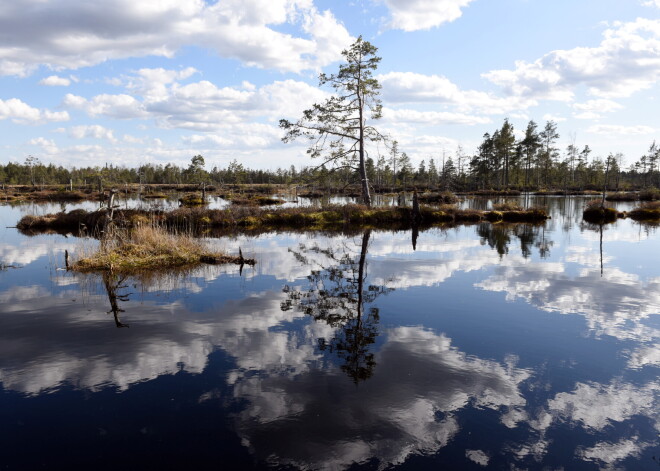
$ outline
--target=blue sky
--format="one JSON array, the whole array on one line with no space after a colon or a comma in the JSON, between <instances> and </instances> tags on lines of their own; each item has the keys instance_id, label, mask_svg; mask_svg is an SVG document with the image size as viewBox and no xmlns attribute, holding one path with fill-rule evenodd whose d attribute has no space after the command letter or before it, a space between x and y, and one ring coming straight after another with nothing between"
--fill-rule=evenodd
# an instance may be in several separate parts
<instances>
[{"instance_id":1,"label":"blue sky","mask_svg":"<svg viewBox=\"0 0 660 471\"><path fill-rule=\"evenodd\" d=\"M459 144L467 155L474 153L484 133L497 129L507 117L520 133L531 118L542 127L548 119L558 122L562 152L572 140L578 146L590 145L596 157L622 151L628 164L639 158L660 134L658 107L660 68L660 0L359 0L340 2L325 0L106 0L98 3L75 0L13 0L0 6L0 162L22 161L30 154L44 162L74 166L113 164L135 166L145 162L187 164L193 155L204 154L208 167L224 167L234 158L248 167L269 168L310 165L303 143L282 144L279 118L297 119L305 108L324 99L328 90L318 89L317 73L335 71L344 50L359 34L378 47L382 61L376 76L381 81L384 115L378 126L393 137L415 162L454 154ZM387 150L373 147L371 156Z\"/></svg>"}]
</instances>

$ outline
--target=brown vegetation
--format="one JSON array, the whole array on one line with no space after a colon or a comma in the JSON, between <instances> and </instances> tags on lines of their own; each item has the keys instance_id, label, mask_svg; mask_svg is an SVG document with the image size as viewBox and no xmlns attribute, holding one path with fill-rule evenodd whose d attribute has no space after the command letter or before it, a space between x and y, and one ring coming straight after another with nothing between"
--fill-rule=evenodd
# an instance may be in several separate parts
<instances>
[{"instance_id":1,"label":"brown vegetation","mask_svg":"<svg viewBox=\"0 0 660 471\"><path fill-rule=\"evenodd\" d=\"M660 219L660 201L653 201L644 203L640 206L634 209L628 213L629 217L635 220L656 220Z\"/></svg>"},{"instance_id":2,"label":"brown vegetation","mask_svg":"<svg viewBox=\"0 0 660 471\"><path fill-rule=\"evenodd\" d=\"M254 264L254 260L245 259L241 256L235 257L220 253L209 252L201 241L190 235L173 233L169 232L162 226L147 225L139 225L132 228L122 228L114 229L111 234L106 234L102 240L98 250L89 256L81 258L73 263L72 269L83 272L104 270L125 273L130 273L146 270L163 269L196 265L202 263L221 263Z\"/></svg>"},{"instance_id":3,"label":"brown vegetation","mask_svg":"<svg viewBox=\"0 0 660 471\"><path fill-rule=\"evenodd\" d=\"M583 219L588 222L600 224L613 222L617 220L617 218L624 216L615 209L610 207L603 206L601 200L593 200L588 202L584 211L583 212Z\"/></svg>"},{"instance_id":4,"label":"brown vegetation","mask_svg":"<svg viewBox=\"0 0 660 471\"><path fill-rule=\"evenodd\" d=\"M170 228L197 231L210 228L220 228L236 230L248 230L257 228L265 230L289 229L340 230L350 227L374 227L386 229L410 227L415 221L419 224L478 222L484 220L498 221L535 222L545 221L548 217L544 208L533 208L525 210L485 211L459 209L451 204L438 207L421 207L417 218L411 208L370 208L360 205L343 205L324 208L293 208L263 209L254 206L234 207L226 209L182 208L171 211L115 210L115 223L122 227L133 227L146 224L152 221ZM68 213L61 213L42 216L25 216L16 225L23 232L53 230L75 232L83 228L90 234L98 233L105 217L105 211L88 212L83 210L75 210Z\"/></svg>"}]
</instances>

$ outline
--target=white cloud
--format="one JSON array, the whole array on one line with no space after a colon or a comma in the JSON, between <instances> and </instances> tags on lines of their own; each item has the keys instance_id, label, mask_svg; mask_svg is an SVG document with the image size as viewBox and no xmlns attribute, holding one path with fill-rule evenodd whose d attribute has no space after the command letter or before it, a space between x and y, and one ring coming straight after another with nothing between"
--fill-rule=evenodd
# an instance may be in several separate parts
<instances>
[{"instance_id":1,"label":"white cloud","mask_svg":"<svg viewBox=\"0 0 660 471\"><path fill-rule=\"evenodd\" d=\"M660 0L648 0L642 2L642 5L650 7L653 7L660 8Z\"/></svg>"},{"instance_id":2,"label":"white cloud","mask_svg":"<svg viewBox=\"0 0 660 471\"><path fill-rule=\"evenodd\" d=\"M391 12L391 19L388 26L392 28L407 31L427 30L455 20L462 16L462 8L466 7L470 4L472 0L383 0Z\"/></svg>"},{"instance_id":3,"label":"white cloud","mask_svg":"<svg viewBox=\"0 0 660 471\"><path fill-rule=\"evenodd\" d=\"M142 118L147 117L147 113L145 112L141 103L133 97L125 94L113 95L106 94L98 95L90 100L82 97L71 94L66 94L63 101L63 106L83 110L92 117L101 116L105 116L120 119Z\"/></svg>"},{"instance_id":4,"label":"white cloud","mask_svg":"<svg viewBox=\"0 0 660 471\"><path fill-rule=\"evenodd\" d=\"M588 128L586 132L593 134L606 135L646 135L654 133L655 129L649 126L641 125L632 126L616 125L593 125Z\"/></svg>"},{"instance_id":5,"label":"white cloud","mask_svg":"<svg viewBox=\"0 0 660 471\"><path fill-rule=\"evenodd\" d=\"M69 121L69 116L66 111L60 112L54 112L47 110L41 110L33 107L16 98L12 98L7 100L0 99L0 120L9 119L18 124L40 124L50 122L54 122Z\"/></svg>"},{"instance_id":6,"label":"white cloud","mask_svg":"<svg viewBox=\"0 0 660 471\"><path fill-rule=\"evenodd\" d=\"M49 86L68 86L71 84L71 80L67 78L60 77L55 75L50 76L45 78L40 81L39 84Z\"/></svg>"},{"instance_id":7,"label":"white cloud","mask_svg":"<svg viewBox=\"0 0 660 471\"><path fill-rule=\"evenodd\" d=\"M52 140L45 139L44 137L38 137L30 140L28 144L40 147L46 154L53 155L57 154L59 151L57 144Z\"/></svg>"},{"instance_id":8,"label":"white cloud","mask_svg":"<svg viewBox=\"0 0 660 471\"><path fill-rule=\"evenodd\" d=\"M129 0L110 0L93 6L73 0L54 0L47 2L35 2L31 0L16 0L4 5L0 12L0 44L12 45L0 47L0 74L26 76L42 65L58 70L92 66L108 60L151 55L171 58L183 46L196 45L208 48L225 57L235 58L248 65L291 72L318 69L340 58L340 51L353 41L346 28L328 11L319 12L310 0L229 0L208 4L202 0L133 1ZM300 36L279 31L273 28L287 23L298 27Z\"/></svg>"},{"instance_id":9,"label":"white cloud","mask_svg":"<svg viewBox=\"0 0 660 471\"><path fill-rule=\"evenodd\" d=\"M461 110L477 110L483 113L494 114L502 114L512 110L525 109L538 103L534 100L513 97L499 98L488 93L472 90L462 90L455 84L445 77L437 75L427 75L410 72L390 72L376 77L383 87L382 91L383 97L387 102L396 103L427 103L432 102L457 106Z\"/></svg>"},{"instance_id":10,"label":"white cloud","mask_svg":"<svg viewBox=\"0 0 660 471\"><path fill-rule=\"evenodd\" d=\"M383 121L386 123L413 123L434 126L434 125L457 124L468 125L485 124L490 122L489 118L482 117L450 112L424 111L420 111L408 109L399 109L383 108Z\"/></svg>"},{"instance_id":11,"label":"white cloud","mask_svg":"<svg viewBox=\"0 0 660 471\"><path fill-rule=\"evenodd\" d=\"M80 125L72 127L68 130L68 135L75 139L91 138L98 139L105 139L112 142L116 142L118 140L113 136L113 131L99 125Z\"/></svg>"},{"instance_id":12,"label":"white cloud","mask_svg":"<svg viewBox=\"0 0 660 471\"><path fill-rule=\"evenodd\" d=\"M640 18L633 22L625 23L616 23L604 32L602 41L597 47L578 47L568 50L554 50L533 62L517 61L513 70L495 70L482 75L487 79L503 88L508 94L530 98L569 101L573 99L575 87L581 85L589 87L589 94L603 98L628 97L638 91L651 87L660 77L660 20L652 20Z\"/></svg>"}]
</instances>

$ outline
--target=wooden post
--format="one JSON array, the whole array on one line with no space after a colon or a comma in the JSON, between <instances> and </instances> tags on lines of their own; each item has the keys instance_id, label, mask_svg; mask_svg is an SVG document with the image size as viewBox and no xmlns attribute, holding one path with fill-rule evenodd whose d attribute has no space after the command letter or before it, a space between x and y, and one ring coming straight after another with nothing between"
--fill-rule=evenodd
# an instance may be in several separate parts
<instances>
[{"instance_id":1,"label":"wooden post","mask_svg":"<svg viewBox=\"0 0 660 471\"><path fill-rule=\"evenodd\" d=\"M70 189L70 191L73 191L73 181L71 178L69 183Z\"/></svg>"}]
</instances>

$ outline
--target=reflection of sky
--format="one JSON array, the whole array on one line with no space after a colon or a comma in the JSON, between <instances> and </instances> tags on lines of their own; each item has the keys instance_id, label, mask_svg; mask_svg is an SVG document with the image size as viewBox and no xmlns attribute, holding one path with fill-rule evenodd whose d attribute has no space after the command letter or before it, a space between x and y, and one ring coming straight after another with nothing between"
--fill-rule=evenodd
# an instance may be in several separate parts
<instances>
[{"instance_id":1,"label":"reflection of sky","mask_svg":"<svg viewBox=\"0 0 660 471\"><path fill-rule=\"evenodd\" d=\"M373 458L394 466L417 454L428 456L462 445L461 457L474 466L537 468L557 454L603 468L626 467L657 448L660 429L658 368L660 364L660 273L652 262L635 269L657 247L657 233L650 231L640 236L639 227L626 220L604 231L604 274L600 272L599 233L576 226L566 233L556 213L544 236L553 243L551 254L543 260L535 247L528 259L522 256L519 239L512 235L508 252L502 257L482 240L474 226L421 232L414 252L409 232L372 232L367 263L368 283L396 289L373 304L381 308L380 337L373 349L377 365L373 377L356 387L338 366L336 358L317 349L318 338L332 339L334 330L297 310L282 310L283 285L303 286L311 270L333 266L329 251L359 255L361 235L270 234L209 240L213 246L255 257L258 263L238 277L238 267L202 267L182 277L159 278L145 285L129 282L130 302L120 302L128 329L116 329L101 282L57 271L48 262L59 258L64 249L76 251L78 240L59 236L21 237L11 230L0 230L0 261L26 267L0 272L0 380L3 388L32 396L57 393L65 384L92 392L113 388L120 392L179 371L204 377L213 351L222 350L234 361L217 379L229 387L234 401L244 406L233 417L235 431L256 456L280 465L338 469ZM517 315L534 319L550 316L548 331L529 347L509 341L527 334L497 330L501 320L461 311L462 318L428 320L430 315L418 310L416 296L423 295L435 306L447 306L457 280L470 281L460 286L474 304L483 298L485 313L496 306L505 322ZM567 324L581 331L583 345L598 343L610 357L621 359L615 368L594 372L586 370L579 355L560 356ZM498 437L478 442L474 423L484 423ZM202 403L219 402L212 383L197 399ZM393 317L389 303L406 305L405 317ZM480 336L490 350L465 339ZM555 338L558 352L542 351ZM566 447L560 436L569 435L572 447ZM498 343L488 337L507 336Z\"/></svg>"}]
</instances>

